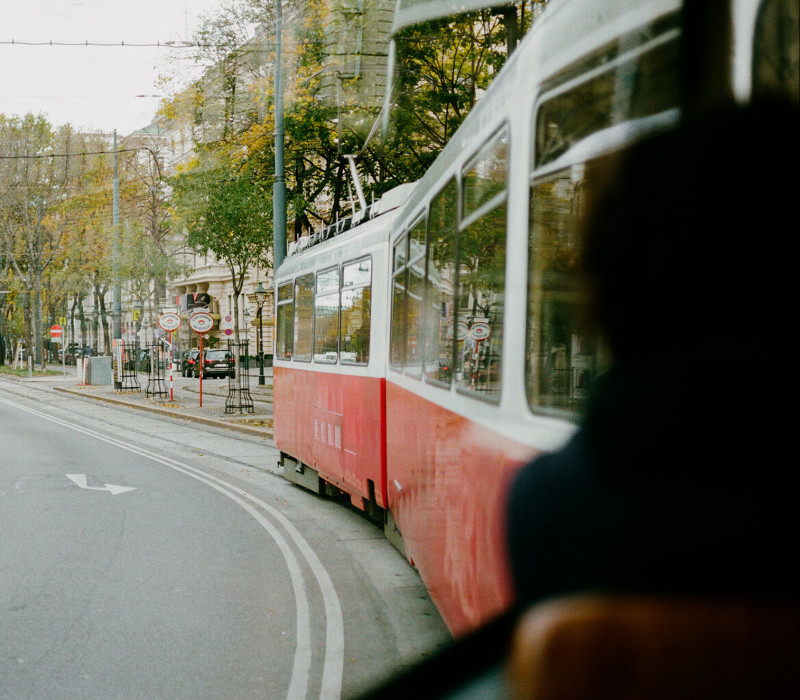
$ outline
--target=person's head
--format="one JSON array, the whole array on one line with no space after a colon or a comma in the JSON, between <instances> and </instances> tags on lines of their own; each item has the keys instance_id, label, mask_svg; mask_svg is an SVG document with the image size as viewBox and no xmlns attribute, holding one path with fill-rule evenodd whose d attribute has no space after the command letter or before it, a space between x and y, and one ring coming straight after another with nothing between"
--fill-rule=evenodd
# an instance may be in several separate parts
<instances>
[{"instance_id":1,"label":"person's head","mask_svg":"<svg viewBox=\"0 0 800 700\"><path fill-rule=\"evenodd\" d=\"M611 350L616 365L646 362L657 356L711 352L724 344L734 349L757 344L770 344L778 353L796 328L798 204L798 108L794 105L766 102L745 107L732 107L693 118L673 129L646 138L601 165L603 185L590 186L583 256L591 311Z\"/></svg>"}]
</instances>

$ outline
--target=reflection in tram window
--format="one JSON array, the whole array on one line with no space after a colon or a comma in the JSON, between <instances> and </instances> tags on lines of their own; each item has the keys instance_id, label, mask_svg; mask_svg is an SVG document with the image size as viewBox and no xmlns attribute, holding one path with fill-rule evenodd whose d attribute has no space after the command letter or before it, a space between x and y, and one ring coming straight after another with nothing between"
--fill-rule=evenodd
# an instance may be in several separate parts
<instances>
[{"instance_id":1,"label":"reflection in tram window","mask_svg":"<svg viewBox=\"0 0 800 700\"><path fill-rule=\"evenodd\" d=\"M314 275L310 274L295 279L294 345L294 361L310 362L312 354L312 333L314 308L313 304L314 298Z\"/></svg>"},{"instance_id":2,"label":"reflection in tram window","mask_svg":"<svg viewBox=\"0 0 800 700\"><path fill-rule=\"evenodd\" d=\"M460 346L456 378L459 388L479 393L482 397L496 399L500 398L504 302L504 288L506 253L506 207L504 203L463 230L459 239L459 299L458 316L467 328L466 336Z\"/></svg>"},{"instance_id":3,"label":"reflection in tram window","mask_svg":"<svg viewBox=\"0 0 800 700\"><path fill-rule=\"evenodd\" d=\"M342 271L341 316L341 340L340 361L344 364L365 364L369 363L371 304L371 260L367 258L356 262L344 265Z\"/></svg>"},{"instance_id":4,"label":"reflection in tram window","mask_svg":"<svg viewBox=\"0 0 800 700\"><path fill-rule=\"evenodd\" d=\"M421 376L422 353L421 340L421 319L423 307L423 280L424 276L426 223L424 218L412 227L409 233L409 259L407 275L406 304L405 312L406 336L405 369L408 374L417 377Z\"/></svg>"},{"instance_id":5,"label":"reflection in tram window","mask_svg":"<svg viewBox=\"0 0 800 700\"><path fill-rule=\"evenodd\" d=\"M406 342L405 327L405 308L406 268L408 237L404 235L395 243L393 254L392 299L391 324L390 359L390 366L394 369L402 369L404 363Z\"/></svg>"},{"instance_id":6,"label":"reflection in tram window","mask_svg":"<svg viewBox=\"0 0 800 700\"><path fill-rule=\"evenodd\" d=\"M291 359L292 355L293 331L293 287L291 282L279 285L278 290L278 297L276 325L276 350L275 355L276 359Z\"/></svg>"},{"instance_id":7,"label":"reflection in tram window","mask_svg":"<svg viewBox=\"0 0 800 700\"><path fill-rule=\"evenodd\" d=\"M596 356L588 335L578 322L582 299L578 274L579 236L578 223L582 208L583 178L584 168L579 166L552 179L538 183L532 189L531 207L529 300L527 389L530 406L579 410L586 398L588 386L596 369Z\"/></svg>"},{"instance_id":8,"label":"reflection in tram window","mask_svg":"<svg viewBox=\"0 0 800 700\"><path fill-rule=\"evenodd\" d=\"M753 55L753 88L755 93L781 96L796 101L800 98L800 71L798 46L800 42L800 3L796 0L767 0L760 10L755 32Z\"/></svg>"},{"instance_id":9,"label":"reflection in tram window","mask_svg":"<svg viewBox=\"0 0 800 700\"><path fill-rule=\"evenodd\" d=\"M464 218L468 217L499 195L504 194L507 185L508 167L508 131L505 129L482 150L474 163L465 174L463 186L464 192Z\"/></svg>"},{"instance_id":10,"label":"reflection in tram window","mask_svg":"<svg viewBox=\"0 0 800 700\"><path fill-rule=\"evenodd\" d=\"M424 372L426 380L449 386L451 382L454 351L454 340L457 332L454 313L455 247L457 224L457 188L455 180L451 180L433 199L430 206L428 240L428 259L425 283L424 314L422 325L424 330L423 349Z\"/></svg>"},{"instance_id":11,"label":"reflection in tram window","mask_svg":"<svg viewBox=\"0 0 800 700\"><path fill-rule=\"evenodd\" d=\"M456 373L457 386L485 398L500 399L503 330L505 265L506 261L506 229L507 219L506 196L508 169L508 129L503 129L486 144L468 166L463 178L463 219L465 226L459 236L458 320L460 329Z\"/></svg>"},{"instance_id":12,"label":"reflection in tram window","mask_svg":"<svg viewBox=\"0 0 800 700\"><path fill-rule=\"evenodd\" d=\"M678 107L679 103L678 57L679 53L677 30L669 29L652 49L641 54L634 50L636 43L650 38L647 34L624 37L624 48L634 55L633 59L627 54L621 59L616 56L621 47L615 45L603 51L603 56L589 57L583 66L569 71L569 75L594 75L591 67L600 62L609 61L601 73L546 100L539 109L535 138L536 167L554 161L578 142L602 130L623 122L656 115Z\"/></svg>"},{"instance_id":13,"label":"reflection in tram window","mask_svg":"<svg viewBox=\"0 0 800 700\"><path fill-rule=\"evenodd\" d=\"M316 281L316 292L314 300L314 361L321 363L336 363L338 356L339 324L339 272L338 267L318 274Z\"/></svg>"}]
</instances>

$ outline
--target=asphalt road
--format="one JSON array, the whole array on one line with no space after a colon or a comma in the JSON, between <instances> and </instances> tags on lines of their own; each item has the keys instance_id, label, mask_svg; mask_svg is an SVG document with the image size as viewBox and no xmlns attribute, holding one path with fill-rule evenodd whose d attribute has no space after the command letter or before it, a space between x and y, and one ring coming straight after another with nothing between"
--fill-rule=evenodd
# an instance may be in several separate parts
<instances>
[{"instance_id":1,"label":"asphalt road","mask_svg":"<svg viewBox=\"0 0 800 700\"><path fill-rule=\"evenodd\" d=\"M313 496L287 483L277 471L275 447L262 439L167 419L54 392L53 387L0 380L0 696L14 698L347 698L397 670L412 665L449 640L418 576L375 527L350 508Z\"/></svg>"}]
</instances>

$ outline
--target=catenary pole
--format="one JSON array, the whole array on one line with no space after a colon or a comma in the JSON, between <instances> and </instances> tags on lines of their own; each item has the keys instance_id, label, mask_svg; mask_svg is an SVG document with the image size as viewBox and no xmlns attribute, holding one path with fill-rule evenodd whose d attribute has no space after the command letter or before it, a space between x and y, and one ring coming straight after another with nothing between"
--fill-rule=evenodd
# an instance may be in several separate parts
<instances>
[{"instance_id":1,"label":"catenary pole","mask_svg":"<svg viewBox=\"0 0 800 700\"><path fill-rule=\"evenodd\" d=\"M281 0L275 0L276 63L274 85L275 95L274 99L275 111L275 180L273 186L273 253L274 269L277 270L285 258L286 248L286 193L284 159L284 122L282 60L282 31Z\"/></svg>"},{"instance_id":2,"label":"catenary pole","mask_svg":"<svg viewBox=\"0 0 800 700\"><path fill-rule=\"evenodd\" d=\"M121 342L122 335L121 328L121 292L119 268L120 245L119 218L119 186L118 163L117 132L115 129L113 133L114 153L113 196L113 224L112 257L113 307L113 331L112 346L118 363L123 362L123 356L116 346ZM115 388L120 389L122 385L120 379L123 373L120 366L115 373Z\"/></svg>"},{"instance_id":3,"label":"catenary pole","mask_svg":"<svg viewBox=\"0 0 800 700\"><path fill-rule=\"evenodd\" d=\"M117 133L115 129L113 133L114 143L114 163L113 186L113 233L112 256L113 298L113 339L121 339L121 294L119 268L119 242L119 185L117 139Z\"/></svg>"}]
</instances>

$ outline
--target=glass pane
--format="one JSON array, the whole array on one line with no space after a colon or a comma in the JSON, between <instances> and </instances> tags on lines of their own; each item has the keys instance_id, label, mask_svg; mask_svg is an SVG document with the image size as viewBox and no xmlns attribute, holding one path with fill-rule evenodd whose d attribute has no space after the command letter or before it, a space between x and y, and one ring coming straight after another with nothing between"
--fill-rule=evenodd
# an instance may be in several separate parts
<instances>
[{"instance_id":1,"label":"glass pane","mask_svg":"<svg viewBox=\"0 0 800 700\"><path fill-rule=\"evenodd\" d=\"M342 275L342 289L358 286L371 285L371 258L366 258L362 260L344 265Z\"/></svg>"},{"instance_id":2,"label":"glass pane","mask_svg":"<svg viewBox=\"0 0 800 700\"><path fill-rule=\"evenodd\" d=\"M371 294L371 286L343 290L341 302L341 348L340 359L343 364L367 364L369 360L370 340Z\"/></svg>"},{"instance_id":3,"label":"glass pane","mask_svg":"<svg viewBox=\"0 0 800 700\"><path fill-rule=\"evenodd\" d=\"M287 283L279 286L278 289L278 302L291 301L293 297L293 289L291 283Z\"/></svg>"},{"instance_id":4,"label":"glass pane","mask_svg":"<svg viewBox=\"0 0 800 700\"><path fill-rule=\"evenodd\" d=\"M423 257L425 253L426 227L426 223L424 219L415 224L409 232L409 260L412 262L416 261Z\"/></svg>"},{"instance_id":5,"label":"glass pane","mask_svg":"<svg viewBox=\"0 0 800 700\"><path fill-rule=\"evenodd\" d=\"M407 236L404 235L395 243L393 255L393 272L397 272L403 268L408 260L407 243Z\"/></svg>"},{"instance_id":6,"label":"glass pane","mask_svg":"<svg viewBox=\"0 0 800 700\"><path fill-rule=\"evenodd\" d=\"M583 301L578 274L578 221L583 208L582 195L584 187L583 168L574 168L571 172L535 185L532 190L530 244L527 373L527 390L531 407L552 407L579 411L584 405L590 380L597 370L597 356L589 331L581 326L579 312Z\"/></svg>"},{"instance_id":7,"label":"glass pane","mask_svg":"<svg viewBox=\"0 0 800 700\"><path fill-rule=\"evenodd\" d=\"M314 362L335 363L338 358L339 312L339 295L338 290L333 293L316 296L315 301L314 328ZM337 276L338 281L338 270L336 270Z\"/></svg>"},{"instance_id":8,"label":"glass pane","mask_svg":"<svg viewBox=\"0 0 800 700\"><path fill-rule=\"evenodd\" d=\"M755 94L770 94L785 97L797 102L800 96L800 3L796 0L767 0L761 8L755 32L753 63L753 86Z\"/></svg>"},{"instance_id":9,"label":"glass pane","mask_svg":"<svg viewBox=\"0 0 800 700\"><path fill-rule=\"evenodd\" d=\"M295 279L295 303L294 326L294 360L311 362L314 288L314 274Z\"/></svg>"},{"instance_id":10,"label":"glass pane","mask_svg":"<svg viewBox=\"0 0 800 700\"><path fill-rule=\"evenodd\" d=\"M593 134L617 124L658 114L679 106L679 52L677 39L672 39L633 59L620 62L601 74L549 99L540 106L536 121L535 160L537 167L553 161L577 143Z\"/></svg>"},{"instance_id":11,"label":"glass pane","mask_svg":"<svg viewBox=\"0 0 800 700\"><path fill-rule=\"evenodd\" d=\"M339 272L338 268L322 272L317 275L317 286L316 291L317 295L325 295L330 293L339 291Z\"/></svg>"},{"instance_id":12,"label":"glass pane","mask_svg":"<svg viewBox=\"0 0 800 700\"><path fill-rule=\"evenodd\" d=\"M404 363L405 347L405 271L394 276L393 283L390 350L390 365L396 369L401 369Z\"/></svg>"},{"instance_id":13,"label":"glass pane","mask_svg":"<svg viewBox=\"0 0 800 700\"><path fill-rule=\"evenodd\" d=\"M506 251L506 207L504 203L464 230L459 237L459 295L458 320L466 325L467 332L459 348L459 358L456 380L459 388L475 392L485 397L499 400L501 385L501 368L503 337L504 291Z\"/></svg>"},{"instance_id":14,"label":"glass pane","mask_svg":"<svg viewBox=\"0 0 800 700\"><path fill-rule=\"evenodd\" d=\"M505 191L507 178L508 146L508 132L504 129L493 141L483 148L470 170L464 175L464 216L468 216L497 195Z\"/></svg>"},{"instance_id":15,"label":"glass pane","mask_svg":"<svg viewBox=\"0 0 800 700\"><path fill-rule=\"evenodd\" d=\"M406 342L405 365L407 372L417 377L421 376L421 347L419 334L420 330L420 319L422 311L423 277L424 270L422 264L425 260L421 259L416 263L409 266L407 278L408 284L406 299L405 317L406 329Z\"/></svg>"},{"instance_id":16,"label":"glass pane","mask_svg":"<svg viewBox=\"0 0 800 700\"><path fill-rule=\"evenodd\" d=\"M294 308L291 302L279 303L277 310L276 329L276 359L291 359L292 355L293 331L293 316Z\"/></svg>"},{"instance_id":17,"label":"glass pane","mask_svg":"<svg viewBox=\"0 0 800 700\"><path fill-rule=\"evenodd\" d=\"M454 349L454 338L457 333L454 304L455 264L455 244L457 224L457 185L453 179L432 201L429 216L428 264L425 282L424 323L424 372L427 379L448 384L451 382L451 372Z\"/></svg>"}]
</instances>

